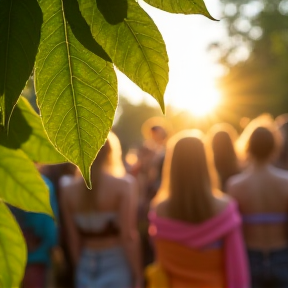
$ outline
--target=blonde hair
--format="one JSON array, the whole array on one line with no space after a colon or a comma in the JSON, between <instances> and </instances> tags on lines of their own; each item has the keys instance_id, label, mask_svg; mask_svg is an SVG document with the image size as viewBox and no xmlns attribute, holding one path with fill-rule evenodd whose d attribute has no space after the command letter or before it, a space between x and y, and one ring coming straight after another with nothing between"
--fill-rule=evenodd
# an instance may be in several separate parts
<instances>
[{"instance_id":1,"label":"blonde hair","mask_svg":"<svg viewBox=\"0 0 288 288\"><path fill-rule=\"evenodd\" d=\"M91 197L97 194L101 177L102 172L104 172L115 177L120 178L124 176L126 172L122 160L122 152L120 143L118 138L113 132L109 132L107 140L98 153L98 154L92 165L91 170L92 186L92 190L88 190L83 180L83 187L79 203L79 208L81 212L89 212L93 210L97 209L97 202L95 198L91 199Z\"/></svg>"},{"instance_id":2,"label":"blonde hair","mask_svg":"<svg viewBox=\"0 0 288 288\"><path fill-rule=\"evenodd\" d=\"M106 160L103 165L103 171L115 177L119 177L120 178L124 176L126 172L122 159L122 151L120 142L117 136L112 132L111 131L108 135L107 142L110 146L110 150L107 156Z\"/></svg>"},{"instance_id":3,"label":"blonde hair","mask_svg":"<svg viewBox=\"0 0 288 288\"><path fill-rule=\"evenodd\" d=\"M180 132L175 135L168 141L166 154L163 169L162 183L159 191L154 203L167 199L168 214L172 218L187 222L198 223L203 221L213 216L213 212L212 201L213 197L204 144L202 140L203 136L202 132L198 130L186 130Z\"/></svg>"}]
</instances>

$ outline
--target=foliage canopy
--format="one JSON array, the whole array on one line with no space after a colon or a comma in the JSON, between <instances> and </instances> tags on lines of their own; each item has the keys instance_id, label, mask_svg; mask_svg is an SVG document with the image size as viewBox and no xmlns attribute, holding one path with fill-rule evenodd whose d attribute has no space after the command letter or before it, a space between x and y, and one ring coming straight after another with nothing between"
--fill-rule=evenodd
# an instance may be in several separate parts
<instances>
[{"instance_id":1,"label":"foliage canopy","mask_svg":"<svg viewBox=\"0 0 288 288\"><path fill-rule=\"evenodd\" d=\"M227 107L226 111L233 111L234 116L243 116L254 117L266 111L275 115L288 112L287 108L288 91L287 82L288 68L287 64L288 58L288 33L287 35L288 23L287 19L288 13L288 0L245 0L241 1L233 0L221 0L223 7L223 20L226 25L227 33L229 37L229 41L222 41L213 45L220 56L219 62L227 68L227 74L220 79L221 87L225 97L230 98L227 102L231 103L231 107Z\"/></svg>"}]
</instances>

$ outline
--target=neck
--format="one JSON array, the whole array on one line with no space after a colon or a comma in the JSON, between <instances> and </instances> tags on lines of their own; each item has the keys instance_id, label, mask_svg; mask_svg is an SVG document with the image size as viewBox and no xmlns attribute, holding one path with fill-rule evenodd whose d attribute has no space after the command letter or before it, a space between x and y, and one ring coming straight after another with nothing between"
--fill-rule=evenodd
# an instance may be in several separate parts
<instances>
[{"instance_id":1,"label":"neck","mask_svg":"<svg viewBox=\"0 0 288 288\"><path fill-rule=\"evenodd\" d=\"M272 166L269 161L260 161L262 162L256 161L255 160L250 162L252 163L249 166L249 170L252 171L270 171L272 167Z\"/></svg>"}]
</instances>

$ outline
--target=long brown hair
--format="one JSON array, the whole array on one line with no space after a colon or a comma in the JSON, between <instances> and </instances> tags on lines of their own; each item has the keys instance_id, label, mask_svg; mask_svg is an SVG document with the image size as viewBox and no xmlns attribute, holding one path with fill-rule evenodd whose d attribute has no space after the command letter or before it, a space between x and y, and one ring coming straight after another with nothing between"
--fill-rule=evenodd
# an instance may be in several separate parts
<instances>
[{"instance_id":1,"label":"long brown hair","mask_svg":"<svg viewBox=\"0 0 288 288\"><path fill-rule=\"evenodd\" d=\"M111 131L108 136L107 140L103 146L98 153L96 158L93 163L91 167L92 190L88 190L83 180L82 186L81 193L79 201L79 210L82 212L88 213L97 209L97 194L101 180L101 176L103 172L111 175L115 177L123 177L125 174L125 169L122 160L122 155L121 146L119 140L116 135Z\"/></svg>"},{"instance_id":2,"label":"long brown hair","mask_svg":"<svg viewBox=\"0 0 288 288\"><path fill-rule=\"evenodd\" d=\"M168 147L163 169L163 179L158 198L160 200L167 197L168 213L171 218L187 222L198 223L208 219L213 216L213 201L212 190L206 157L205 148L201 139L202 135L200 131L190 130L180 132L173 136L168 143Z\"/></svg>"},{"instance_id":3,"label":"long brown hair","mask_svg":"<svg viewBox=\"0 0 288 288\"><path fill-rule=\"evenodd\" d=\"M224 191L226 187L226 183L229 178L234 175L240 173L239 163L234 147L234 140L236 139L237 133L235 129L230 125L226 123L220 123L222 124L217 124L212 127L209 132L211 140L213 155L214 165L217 171L217 172L221 186L222 191Z\"/></svg>"}]
</instances>

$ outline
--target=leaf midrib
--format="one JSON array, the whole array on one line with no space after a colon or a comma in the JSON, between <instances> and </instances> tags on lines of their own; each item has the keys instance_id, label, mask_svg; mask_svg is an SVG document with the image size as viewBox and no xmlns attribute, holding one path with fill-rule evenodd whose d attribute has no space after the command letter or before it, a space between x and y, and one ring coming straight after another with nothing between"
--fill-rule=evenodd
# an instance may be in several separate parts
<instances>
[{"instance_id":1,"label":"leaf midrib","mask_svg":"<svg viewBox=\"0 0 288 288\"><path fill-rule=\"evenodd\" d=\"M153 71L151 68L150 64L148 60L145 52L143 48L142 49L142 45L139 41L133 30L130 26L126 20L125 18L124 21L124 22L127 26L136 40L139 45L140 48L144 56L149 68L150 72L153 76L153 79L156 84L158 92L159 92L160 98L162 94L161 93L159 85L155 78ZM160 100L158 97L157 98Z\"/></svg>"},{"instance_id":2,"label":"leaf midrib","mask_svg":"<svg viewBox=\"0 0 288 288\"><path fill-rule=\"evenodd\" d=\"M79 126L79 121L77 108L76 101L75 93L74 88L72 70L72 66L70 52L68 37L67 28L67 24L65 20L64 8L63 4L63 0L61 0L61 6L63 18L65 40L67 53L68 63L70 75L70 83L72 92L72 96L73 100L74 108L76 119L77 132L78 136L78 141L80 149L80 155L84 171L85 170L86 170L84 162L82 145L81 143L82 139L81 138L81 134ZM87 173L84 173L85 177L86 176L85 174Z\"/></svg>"}]
</instances>

